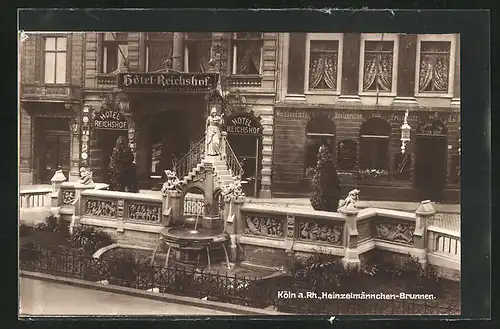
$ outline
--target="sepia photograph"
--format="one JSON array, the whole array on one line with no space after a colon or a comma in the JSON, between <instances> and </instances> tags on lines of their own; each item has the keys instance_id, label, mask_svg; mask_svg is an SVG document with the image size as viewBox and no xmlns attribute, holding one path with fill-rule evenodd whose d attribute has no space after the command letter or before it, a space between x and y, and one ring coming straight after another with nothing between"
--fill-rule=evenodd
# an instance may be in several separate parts
<instances>
[{"instance_id":1,"label":"sepia photograph","mask_svg":"<svg viewBox=\"0 0 500 329\"><path fill-rule=\"evenodd\" d=\"M157 316L408 315L435 315L456 316L461 314L461 125L460 34L297 32L224 32L118 31L19 31L19 316Z\"/></svg>"}]
</instances>

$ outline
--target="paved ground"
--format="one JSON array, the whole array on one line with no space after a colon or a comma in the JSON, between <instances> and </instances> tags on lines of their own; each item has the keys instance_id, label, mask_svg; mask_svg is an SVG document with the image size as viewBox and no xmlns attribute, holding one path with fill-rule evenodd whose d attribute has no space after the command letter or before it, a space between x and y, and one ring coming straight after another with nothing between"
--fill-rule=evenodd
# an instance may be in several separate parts
<instances>
[{"instance_id":1,"label":"paved ground","mask_svg":"<svg viewBox=\"0 0 500 329\"><path fill-rule=\"evenodd\" d=\"M60 316L64 316L129 315L127 316L138 315L148 316L155 315L201 315L205 316L220 315L232 315L234 314L190 306L181 305L101 291L95 290L21 277L20 280L20 298L19 314L22 316L32 315L33 316L52 316L56 315Z\"/></svg>"}]
</instances>

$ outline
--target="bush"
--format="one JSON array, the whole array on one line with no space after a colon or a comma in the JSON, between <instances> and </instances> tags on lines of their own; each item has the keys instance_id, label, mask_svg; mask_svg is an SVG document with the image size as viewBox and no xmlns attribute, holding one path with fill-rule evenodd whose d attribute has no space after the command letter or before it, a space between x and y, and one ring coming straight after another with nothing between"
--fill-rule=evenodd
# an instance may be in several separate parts
<instances>
[{"instance_id":1,"label":"bush","mask_svg":"<svg viewBox=\"0 0 500 329\"><path fill-rule=\"evenodd\" d=\"M436 295L442 294L441 280L438 276L437 272L433 266L429 264L422 266L417 257L408 257L403 263L400 270L400 275L404 280L406 289L412 293L433 293Z\"/></svg>"},{"instance_id":2,"label":"bush","mask_svg":"<svg viewBox=\"0 0 500 329\"><path fill-rule=\"evenodd\" d=\"M33 230L28 226L24 224L21 224L19 227L19 236L21 237L25 237L30 235Z\"/></svg>"},{"instance_id":3,"label":"bush","mask_svg":"<svg viewBox=\"0 0 500 329\"><path fill-rule=\"evenodd\" d=\"M146 265L140 263L134 256L133 252L124 250L120 250L112 258L106 259L107 263L106 268L107 275L107 279L110 284L117 284L123 286L129 287L133 287L136 281L138 276L142 269L146 269Z\"/></svg>"},{"instance_id":4,"label":"bush","mask_svg":"<svg viewBox=\"0 0 500 329\"><path fill-rule=\"evenodd\" d=\"M61 218L58 218L52 215L48 216L45 221L38 224L34 227L34 231L43 232L54 232L61 233L65 235L69 234L69 222Z\"/></svg>"},{"instance_id":5,"label":"bush","mask_svg":"<svg viewBox=\"0 0 500 329\"><path fill-rule=\"evenodd\" d=\"M38 260L41 256L41 248L37 244L32 241L27 241L23 243L22 243L20 248L19 255L19 260L22 261L34 261Z\"/></svg>"},{"instance_id":6,"label":"bush","mask_svg":"<svg viewBox=\"0 0 500 329\"><path fill-rule=\"evenodd\" d=\"M134 159L134 155L128 145L128 143L124 137L120 136L117 140L114 148L110 157L110 160L108 168L109 186L109 190L127 192L138 192L138 186L135 163L133 163Z\"/></svg>"},{"instance_id":7,"label":"bush","mask_svg":"<svg viewBox=\"0 0 500 329\"><path fill-rule=\"evenodd\" d=\"M340 181L338 177L335 165L333 162L331 154L325 143L318 149L317 162L312 181L313 189L310 198L311 205L316 210L336 212L337 210L341 192L340 187Z\"/></svg>"},{"instance_id":8,"label":"bush","mask_svg":"<svg viewBox=\"0 0 500 329\"><path fill-rule=\"evenodd\" d=\"M72 247L78 249L82 250L84 253L89 255L104 247L112 244L113 242L112 238L106 232L96 229L91 226L85 226L83 227L78 227L74 232L69 238L69 241Z\"/></svg>"}]
</instances>

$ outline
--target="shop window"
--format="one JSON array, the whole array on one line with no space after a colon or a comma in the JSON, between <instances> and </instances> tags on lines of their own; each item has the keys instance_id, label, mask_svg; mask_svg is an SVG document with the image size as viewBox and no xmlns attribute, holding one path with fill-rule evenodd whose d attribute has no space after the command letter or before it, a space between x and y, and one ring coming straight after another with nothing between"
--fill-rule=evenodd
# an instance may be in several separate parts
<instances>
[{"instance_id":1,"label":"shop window","mask_svg":"<svg viewBox=\"0 0 500 329\"><path fill-rule=\"evenodd\" d=\"M388 122L379 118L372 118L365 122L361 127L360 146L360 161L359 165L361 169L367 169L388 170L389 168L388 162L390 133L390 126Z\"/></svg>"},{"instance_id":2,"label":"shop window","mask_svg":"<svg viewBox=\"0 0 500 329\"><path fill-rule=\"evenodd\" d=\"M49 84L62 84L66 83L66 74L67 62L66 58L67 46L67 41L66 37L45 37L44 58L44 83Z\"/></svg>"},{"instance_id":3,"label":"shop window","mask_svg":"<svg viewBox=\"0 0 500 329\"><path fill-rule=\"evenodd\" d=\"M232 74L239 75L260 75L262 66L262 53L263 49L262 33L247 32L242 33L233 33L233 43Z\"/></svg>"},{"instance_id":4,"label":"shop window","mask_svg":"<svg viewBox=\"0 0 500 329\"><path fill-rule=\"evenodd\" d=\"M355 168L357 160L357 142L353 140L343 140L338 143L338 157L337 155L339 169L346 170L351 170Z\"/></svg>"},{"instance_id":5,"label":"shop window","mask_svg":"<svg viewBox=\"0 0 500 329\"><path fill-rule=\"evenodd\" d=\"M102 47L102 65L101 69L102 73L113 73L119 70L123 70L125 67L125 62L128 56L128 33L124 32L114 33L110 32L106 32L103 36Z\"/></svg>"},{"instance_id":6,"label":"shop window","mask_svg":"<svg viewBox=\"0 0 500 329\"><path fill-rule=\"evenodd\" d=\"M393 178L403 180L409 180L411 177L411 169L412 165L411 156L411 152L407 146L406 152L403 154L399 151L394 154L394 164L392 174Z\"/></svg>"},{"instance_id":7,"label":"shop window","mask_svg":"<svg viewBox=\"0 0 500 329\"><path fill-rule=\"evenodd\" d=\"M448 93L449 89L450 67L450 57L451 41L421 41L420 46L420 57L418 81L418 91L421 93Z\"/></svg>"},{"instance_id":8,"label":"shop window","mask_svg":"<svg viewBox=\"0 0 500 329\"><path fill-rule=\"evenodd\" d=\"M146 71L151 72L168 69L172 67L173 43L173 33L167 32L147 32L146 51Z\"/></svg>"},{"instance_id":9,"label":"shop window","mask_svg":"<svg viewBox=\"0 0 500 329\"><path fill-rule=\"evenodd\" d=\"M332 158L334 158L335 152L335 124L328 117L320 116L310 120L306 127L306 141L304 165L305 169L316 166L317 160L317 155L319 148L322 144L326 144L329 150L332 154Z\"/></svg>"},{"instance_id":10,"label":"shop window","mask_svg":"<svg viewBox=\"0 0 500 329\"><path fill-rule=\"evenodd\" d=\"M316 90L337 91L338 79L339 44L339 40L310 40L308 76L308 90Z\"/></svg>"},{"instance_id":11,"label":"shop window","mask_svg":"<svg viewBox=\"0 0 500 329\"><path fill-rule=\"evenodd\" d=\"M363 77L362 81L363 85L362 90L365 92L391 92L393 88L394 41L365 41L364 46L364 54Z\"/></svg>"}]
</instances>

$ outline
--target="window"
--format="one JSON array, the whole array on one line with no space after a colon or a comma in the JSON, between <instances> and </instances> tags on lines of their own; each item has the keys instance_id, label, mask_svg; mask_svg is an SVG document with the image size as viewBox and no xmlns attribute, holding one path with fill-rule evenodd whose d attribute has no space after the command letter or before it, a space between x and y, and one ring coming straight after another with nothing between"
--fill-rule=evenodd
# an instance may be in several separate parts
<instances>
[{"instance_id":1,"label":"window","mask_svg":"<svg viewBox=\"0 0 500 329\"><path fill-rule=\"evenodd\" d=\"M393 63L393 59L394 41L366 41L365 44L363 73L363 91L388 92L392 91Z\"/></svg>"},{"instance_id":2,"label":"window","mask_svg":"<svg viewBox=\"0 0 500 329\"><path fill-rule=\"evenodd\" d=\"M317 161L317 155L319 148L322 144L326 144L332 154L332 158L334 158L335 138L335 126L333 121L329 118L325 116L319 116L309 121L306 127L306 146L305 153L304 168L307 168L315 166Z\"/></svg>"},{"instance_id":3,"label":"window","mask_svg":"<svg viewBox=\"0 0 500 329\"><path fill-rule=\"evenodd\" d=\"M341 72L340 61L342 53L342 37L340 34L318 33L308 33L306 44L306 63L305 86L305 90L311 93L340 93L340 82Z\"/></svg>"},{"instance_id":4,"label":"window","mask_svg":"<svg viewBox=\"0 0 500 329\"><path fill-rule=\"evenodd\" d=\"M146 71L151 72L167 69L172 67L173 41L173 33L169 32L148 32L147 35L146 58Z\"/></svg>"},{"instance_id":5,"label":"window","mask_svg":"<svg viewBox=\"0 0 500 329\"><path fill-rule=\"evenodd\" d=\"M67 62L66 57L67 45L67 41L66 37L45 37L44 60L44 83L49 84L62 84L66 83L66 74Z\"/></svg>"},{"instance_id":6,"label":"window","mask_svg":"<svg viewBox=\"0 0 500 329\"><path fill-rule=\"evenodd\" d=\"M128 34L125 32L114 33L110 32L105 32L103 40L103 48L102 73L113 73L117 71L125 68L125 62L128 56L128 48L127 44Z\"/></svg>"},{"instance_id":7,"label":"window","mask_svg":"<svg viewBox=\"0 0 500 329\"><path fill-rule=\"evenodd\" d=\"M249 32L245 32L243 33L234 33L233 48L233 62L232 73L238 75L261 75L262 59L262 38L261 33Z\"/></svg>"},{"instance_id":8,"label":"window","mask_svg":"<svg viewBox=\"0 0 500 329\"><path fill-rule=\"evenodd\" d=\"M338 157L337 155L338 161L339 169L346 170L350 170L355 168L357 159L357 142L353 140L341 140L338 145Z\"/></svg>"},{"instance_id":9,"label":"window","mask_svg":"<svg viewBox=\"0 0 500 329\"><path fill-rule=\"evenodd\" d=\"M187 72L202 72L204 73L209 71L209 63L211 56L212 33L188 33L187 38L185 42L185 57L184 70Z\"/></svg>"},{"instance_id":10,"label":"window","mask_svg":"<svg viewBox=\"0 0 500 329\"><path fill-rule=\"evenodd\" d=\"M360 140L360 169L368 169L389 170L389 163L388 156L389 148L390 126L388 122L383 119L377 118L371 118L362 125L360 133L361 133Z\"/></svg>"},{"instance_id":11,"label":"window","mask_svg":"<svg viewBox=\"0 0 500 329\"><path fill-rule=\"evenodd\" d=\"M420 92L427 92L448 93L449 85L450 63L450 52L451 42L431 41L422 41L420 45L420 58L419 81L418 87Z\"/></svg>"}]
</instances>

